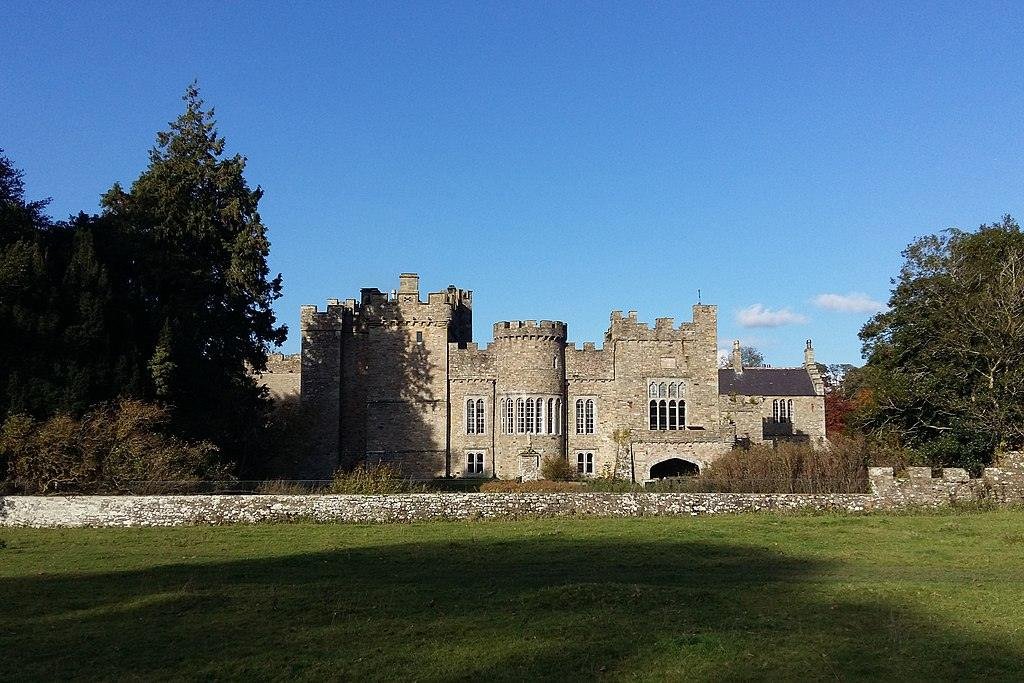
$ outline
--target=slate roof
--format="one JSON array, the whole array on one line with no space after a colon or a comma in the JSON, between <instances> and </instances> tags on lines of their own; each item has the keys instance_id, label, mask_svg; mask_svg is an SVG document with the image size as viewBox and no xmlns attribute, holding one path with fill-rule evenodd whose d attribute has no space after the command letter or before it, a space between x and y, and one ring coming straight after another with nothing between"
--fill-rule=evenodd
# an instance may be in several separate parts
<instances>
[{"instance_id":1,"label":"slate roof","mask_svg":"<svg viewBox=\"0 0 1024 683\"><path fill-rule=\"evenodd\" d=\"M734 394L748 396L816 396L813 384L806 370L802 368L744 368L742 374L737 375L733 369L719 369L719 395Z\"/></svg>"}]
</instances>

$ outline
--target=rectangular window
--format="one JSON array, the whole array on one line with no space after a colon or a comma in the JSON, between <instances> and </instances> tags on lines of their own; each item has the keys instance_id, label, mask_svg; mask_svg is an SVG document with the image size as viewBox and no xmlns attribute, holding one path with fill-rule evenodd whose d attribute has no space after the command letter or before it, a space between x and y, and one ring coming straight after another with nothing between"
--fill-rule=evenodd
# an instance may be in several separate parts
<instances>
[{"instance_id":1,"label":"rectangular window","mask_svg":"<svg viewBox=\"0 0 1024 683\"><path fill-rule=\"evenodd\" d=\"M577 452L577 465L578 473L583 474L594 474L594 454L591 452Z\"/></svg>"},{"instance_id":2,"label":"rectangular window","mask_svg":"<svg viewBox=\"0 0 1024 683\"><path fill-rule=\"evenodd\" d=\"M424 339L422 331L417 331L416 334L416 342L419 343L423 343Z\"/></svg>"},{"instance_id":3,"label":"rectangular window","mask_svg":"<svg viewBox=\"0 0 1024 683\"><path fill-rule=\"evenodd\" d=\"M467 454L467 474L482 474L484 471L484 453L480 452L472 452Z\"/></svg>"}]
</instances>

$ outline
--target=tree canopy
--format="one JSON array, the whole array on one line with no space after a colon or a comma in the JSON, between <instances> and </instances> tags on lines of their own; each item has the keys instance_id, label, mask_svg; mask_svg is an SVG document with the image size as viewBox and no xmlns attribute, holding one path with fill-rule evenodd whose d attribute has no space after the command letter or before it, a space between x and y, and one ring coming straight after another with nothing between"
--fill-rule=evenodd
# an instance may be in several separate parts
<instances>
[{"instance_id":1,"label":"tree canopy","mask_svg":"<svg viewBox=\"0 0 1024 683\"><path fill-rule=\"evenodd\" d=\"M860 332L865 357L864 382L871 389L872 402L862 415L862 424L875 430L892 432L937 465L979 466L990 461L996 449L1024 447L1024 236L1014 218L1006 215L1001 222L981 226L974 233L955 229L917 239L903 253L905 259L889 301L889 309L874 316Z\"/></svg>"},{"instance_id":2,"label":"tree canopy","mask_svg":"<svg viewBox=\"0 0 1024 683\"><path fill-rule=\"evenodd\" d=\"M229 461L244 467L265 425L268 402L249 371L265 369L269 348L285 341L286 327L277 324L271 305L281 294L281 276L271 278L268 266L269 240L257 209L263 190L247 186L244 156L225 154L225 140L218 134L213 110L206 110L194 83L184 92L185 111L158 136L147 167L126 191L117 183L103 196L101 216L80 215L55 223L43 213L47 202L25 200L22 173L0 152L0 330L0 355L0 419L21 412L41 420L62 411L79 417L93 405L125 398L159 402L170 408L169 429L183 438L214 443Z\"/></svg>"}]
</instances>

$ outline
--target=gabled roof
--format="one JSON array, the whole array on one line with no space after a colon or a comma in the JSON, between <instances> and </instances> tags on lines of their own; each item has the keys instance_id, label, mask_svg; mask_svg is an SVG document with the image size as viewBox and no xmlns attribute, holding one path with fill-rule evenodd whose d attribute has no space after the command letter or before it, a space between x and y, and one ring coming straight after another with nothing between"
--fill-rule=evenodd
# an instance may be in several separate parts
<instances>
[{"instance_id":1,"label":"gabled roof","mask_svg":"<svg viewBox=\"0 0 1024 683\"><path fill-rule=\"evenodd\" d=\"M734 394L748 396L816 396L815 389L808 373L803 367L798 368L744 368L742 374L738 374L732 369L719 369L719 395Z\"/></svg>"}]
</instances>

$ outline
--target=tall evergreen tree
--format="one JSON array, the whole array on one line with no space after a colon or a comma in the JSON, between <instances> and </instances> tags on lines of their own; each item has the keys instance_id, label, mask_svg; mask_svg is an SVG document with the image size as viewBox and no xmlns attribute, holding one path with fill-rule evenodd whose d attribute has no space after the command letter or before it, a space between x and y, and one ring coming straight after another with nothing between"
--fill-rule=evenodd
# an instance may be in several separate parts
<instances>
[{"instance_id":1,"label":"tall evergreen tree","mask_svg":"<svg viewBox=\"0 0 1024 683\"><path fill-rule=\"evenodd\" d=\"M174 406L176 423L186 437L211 440L239 460L261 422L266 403L246 369L264 370L269 347L284 342L287 328L277 325L271 303L281 296L281 276L270 278L267 262L269 242L258 212L261 188L250 189L244 177L245 157L225 155L225 140L218 135L213 110L206 110L195 83L184 93L185 112L157 137L148 166L127 191L117 184L103 197L104 217L114 223L116 231L135 247L131 272L146 308L149 355L145 360L151 393Z\"/></svg>"}]
</instances>

